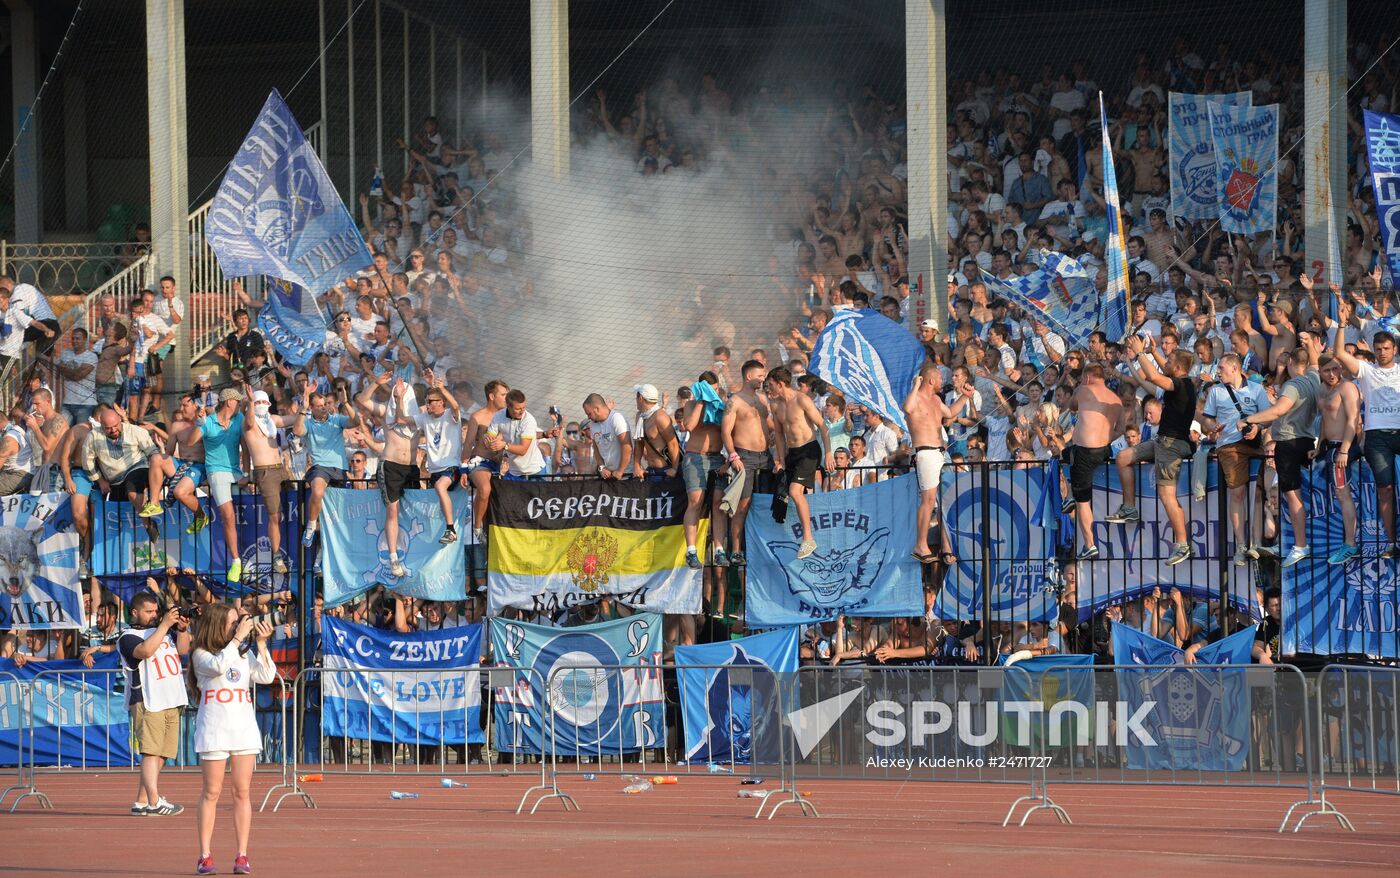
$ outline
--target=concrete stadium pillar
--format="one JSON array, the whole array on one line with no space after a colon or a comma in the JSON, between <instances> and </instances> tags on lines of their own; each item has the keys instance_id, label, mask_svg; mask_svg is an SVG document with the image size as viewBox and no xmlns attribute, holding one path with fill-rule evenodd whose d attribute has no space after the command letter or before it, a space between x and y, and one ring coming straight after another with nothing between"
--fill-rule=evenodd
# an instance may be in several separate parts
<instances>
[{"instance_id":1,"label":"concrete stadium pillar","mask_svg":"<svg viewBox=\"0 0 1400 878\"><path fill-rule=\"evenodd\" d=\"M942 332L947 332L947 254L943 242L947 208L946 89L946 0L906 0L906 38L907 110L909 275L911 302L908 319L913 326L930 317L936 320Z\"/></svg>"},{"instance_id":2,"label":"concrete stadium pillar","mask_svg":"<svg viewBox=\"0 0 1400 878\"><path fill-rule=\"evenodd\" d=\"M39 109L35 107L36 118L29 120L30 107L34 104L38 84L37 37L32 0L3 0L9 10L11 26L11 61L13 117L11 127L11 138L19 137L11 166L14 177L15 241L23 243L37 243L41 240L42 228L41 202L42 166L39 160Z\"/></svg>"},{"instance_id":3,"label":"concrete stadium pillar","mask_svg":"<svg viewBox=\"0 0 1400 878\"><path fill-rule=\"evenodd\" d=\"M530 0L532 153L536 169L545 169L557 179L569 174L569 102L568 0Z\"/></svg>"},{"instance_id":4,"label":"concrete stadium pillar","mask_svg":"<svg viewBox=\"0 0 1400 878\"><path fill-rule=\"evenodd\" d=\"M1306 270L1316 278L1341 285L1345 283L1341 261L1345 246L1347 108L1345 97L1347 86L1346 47L1347 0L1304 0L1304 141L1300 157L1306 173L1303 195Z\"/></svg>"},{"instance_id":5,"label":"concrete stadium pillar","mask_svg":"<svg viewBox=\"0 0 1400 878\"><path fill-rule=\"evenodd\" d=\"M152 285L163 275L172 275L186 304L186 316L178 327L174 352L166 361L165 392L184 392L189 386L191 339L189 330L193 313L194 290L189 289L190 271L188 164L186 119L185 0L146 0L146 33L152 250L156 265L150 277Z\"/></svg>"}]
</instances>

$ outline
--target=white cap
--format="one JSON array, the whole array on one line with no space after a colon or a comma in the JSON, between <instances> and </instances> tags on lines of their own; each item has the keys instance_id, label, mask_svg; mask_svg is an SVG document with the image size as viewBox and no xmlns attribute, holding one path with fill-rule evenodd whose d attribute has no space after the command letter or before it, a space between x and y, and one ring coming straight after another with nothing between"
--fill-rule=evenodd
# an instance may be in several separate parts
<instances>
[{"instance_id":1,"label":"white cap","mask_svg":"<svg viewBox=\"0 0 1400 878\"><path fill-rule=\"evenodd\" d=\"M650 384L639 384L634 386L634 392L648 402L658 402L660 398L659 392L655 386Z\"/></svg>"},{"instance_id":2,"label":"white cap","mask_svg":"<svg viewBox=\"0 0 1400 878\"><path fill-rule=\"evenodd\" d=\"M920 328L937 331L939 327L936 321L932 319L926 319L919 324Z\"/></svg>"}]
</instances>

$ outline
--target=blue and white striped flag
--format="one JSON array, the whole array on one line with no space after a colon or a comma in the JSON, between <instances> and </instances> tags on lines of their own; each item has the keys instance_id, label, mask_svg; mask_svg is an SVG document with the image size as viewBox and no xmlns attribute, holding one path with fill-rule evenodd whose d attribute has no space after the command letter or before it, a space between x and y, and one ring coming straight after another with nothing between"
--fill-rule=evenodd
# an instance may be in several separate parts
<instances>
[{"instance_id":1,"label":"blue and white striped flag","mask_svg":"<svg viewBox=\"0 0 1400 878\"><path fill-rule=\"evenodd\" d=\"M1099 95L1102 133L1102 157L1106 214L1108 227L1105 254L1108 279L1103 298L1103 307L1099 319L1106 336L1110 341L1119 342L1127 335L1129 315L1129 268L1120 201L1113 158L1112 144L1107 123L1102 91Z\"/></svg>"},{"instance_id":2,"label":"blue and white striped flag","mask_svg":"<svg viewBox=\"0 0 1400 878\"><path fill-rule=\"evenodd\" d=\"M1093 278L1079 262L1057 252L1040 250L1040 268L1030 274L1003 281L984 273L982 277L990 293L1016 304L1029 314L1045 323L1072 348L1086 348L1091 334L1099 328L1102 301Z\"/></svg>"},{"instance_id":3,"label":"blue and white striped flag","mask_svg":"<svg viewBox=\"0 0 1400 878\"><path fill-rule=\"evenodd\" d=\"M818 337L811 356L810 371L837 388L850 400L870 408L904 432L909 430L902 411L902 403L909 393L926 356L922 344L902 326L874 310L839 310Z\"/></svg>"}]
</instances>

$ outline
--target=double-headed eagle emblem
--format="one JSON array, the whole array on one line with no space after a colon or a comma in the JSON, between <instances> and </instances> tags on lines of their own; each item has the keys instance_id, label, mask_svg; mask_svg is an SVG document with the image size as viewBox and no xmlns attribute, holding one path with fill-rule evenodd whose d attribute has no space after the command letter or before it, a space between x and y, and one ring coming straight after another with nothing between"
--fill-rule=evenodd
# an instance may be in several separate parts
<instances>
[{"instance_id":1,"label":"double-headed eagle emblem","mask_svg":"<svg viewBox=\"0 0 1400 878\"><path fill-rule=\"evenodd\" d=\"M593 592L610 581L608 571L617 559L619 549L616 539L599 530L595 529L582 532L569 547L566 553L566 560L574 584L586 592Z\"/></svg>"}]
</instances>

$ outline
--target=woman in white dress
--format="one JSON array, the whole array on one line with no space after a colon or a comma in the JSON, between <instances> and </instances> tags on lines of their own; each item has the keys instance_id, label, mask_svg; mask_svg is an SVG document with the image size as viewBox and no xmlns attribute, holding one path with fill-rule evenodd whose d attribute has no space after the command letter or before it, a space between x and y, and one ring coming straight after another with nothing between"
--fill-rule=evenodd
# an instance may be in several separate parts
<instances>
[{"instance_id":1,"label":"woman in white dress","mask_svg":"<svg viewBox=\"0 0 1400 878\"><path fill-rule=\"evenodd\" d=\"M273 630L271 623L257 621L229 603L215 603L206 607L193 626L190 679L199 692L194 744L201 761L203 788L197 811L197 826L200 848L197 874L215 874L215 869L210 852L217 807L224 782L226 763L231 763L237 855L233 867L234 874L251 874L247 851L252 814L250 788L253 771L263 741L256 720L252 684L270 685L278 675L267 645ZM257 645L253 648L244 645L251 634Z\"/></svg>"}]
</instances>

